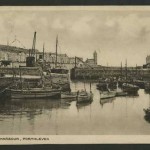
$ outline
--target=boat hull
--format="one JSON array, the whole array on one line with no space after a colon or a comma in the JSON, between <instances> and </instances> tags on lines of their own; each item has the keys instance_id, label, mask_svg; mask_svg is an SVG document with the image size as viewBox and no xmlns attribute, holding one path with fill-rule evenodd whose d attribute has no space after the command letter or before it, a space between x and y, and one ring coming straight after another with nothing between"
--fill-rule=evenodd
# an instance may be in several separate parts
<instances>
[{"instance_id":1,"label":"boat hull","mask_svg":"<svg viewBox=\"0 0 150 150\"><path fill-rule=\"evenodd\" d=\"M61 98L61 91L55 90L40 90L36 91L28 90L15 90L9 89L11 90L6 90L6 94L9 95L9 98L14 99L36 99L45 98L43 99L48 98Z\"/></svg>"},{"instance_id":2,"label":"boat hull","mask_svg":"<svg viewBox=\"0 0 150 150\"><path fill-rule=\"evenodd\" d=\"M112 98L116 96L116 93L114 92L109 92L105 93L101 93L100 99L107 99Z\"/></svg>"},{"instance_id":3,"label":"boat hull","mask_svg":"<svg viewBox=\"0 0 150 150\"><path fill-rule=\"evenodd\" d=\"M61 99L77 99L77 93L61 93Z\"/></svg>"},{"instance_id":4,"label":"boat hull","mask_svg":"<svg viewBox=\"0 0 150 150\"><path fill-rule=\"evenodd\" d=\"M117 97L122 96L127 96L129 94L126 92L116 92L116 95Z\"/></svg>"},{"instance_id":5,"label":"boat hull","mask_svg":"<svg viewBox=\"0 0 150 150\"><path fill-rule=\"evenodd\" d=\"M123 84L122 88L123 92L127 92L129 94L136 94L138 92L139 88L138 86L130 84Z\"/></svg>"},{"instance_id":6,"label":"boat hull","mask_svg":"<svg viewBox=\"0 0 150 150\"><path fill-rule=\"evenodd\" d=\"M93 94L91 93L90 95L90 93L86 95L78 95L77 98L77 103L81 103L93 101Z\"/></svg>"}]
</instances>

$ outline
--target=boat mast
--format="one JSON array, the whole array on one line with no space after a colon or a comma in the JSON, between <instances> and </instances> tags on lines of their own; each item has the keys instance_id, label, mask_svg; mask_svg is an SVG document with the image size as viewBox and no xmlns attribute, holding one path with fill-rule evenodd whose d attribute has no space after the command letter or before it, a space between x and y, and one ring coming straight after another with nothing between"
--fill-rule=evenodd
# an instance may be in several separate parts
<instances>
[{"instance_id":1,"label":"boat mast","mask_svg":"<svg viewBox=\"0 0 150 150\"><path fill-rule=\"evenodd\" d=\"M127 58L126 61L126 65L125 63L126 69L126 81L127 79Z\"/></svg>"},{"instance_id":2,"label":"boat mast","mask_svg":"<svg viewBox=\"0 0 150 150\"><path fill-rule=\"evenodd\" d=\"M137 71L137 63L136 65L136 78L138 74Z\"/></svg>"},{"instance_id":3,"label":"boat mast","mask_svg":"<svg viewBox=\"0 0 150 150\"><path fill-rule=\"evenodd\" d=\"M34 32L33 42L31 54L31 57L35 55L35 50L36 38L36 32Z\"/></svg>"},{"instance_id":4,"label":"boat mast","mask_svg":"<svg viewBox=\"0 0 150 150\"><path fill-rule=\"evenodd\" d=\"M57 66L57 54L58 42L58 36L57 34L56 41L56 58L55 65L55 69Z\"/></svg>"},{"instance_id":5,"label":"boat mast","mask_svg":"<svg viewBox=\"0 0 150 150\"><path fill-rule=\"evenodd\" d=\"M76 67L76 55L75 57L75 69Z\"/></svg>"},{"instance_id":6,"label":"boat mast","mask_svg":"<svg viewBox=\"0 0 150 150\"><path fill-rule=\"evenodd\" d=\"M84 89L86 92L85 81L85 76L83 74L84 84Z\"/></svg>"},{"instance_id":7,"label":"boat mast","mask_svg":"<svg viewBox=\"0 0 150 150\"><path fill-rule=\"evenodd\" d=\"M44 55L45 47L44 49L45 43L43 43L43 63L44 61Z\"/></svg>"},{"instance_id":8,"label":"boat mast","mask_svg":"<svg viewBox=\"0 0 150 150\"><path fill-rule=\"evenodd\" d=\"M21 87L21 91L23 88L22 77L20 65L19 68L20 79Z\"/></svg>"},{"instance_id":9,"label":"boat mast","mask_svg":"<svg viewBox=\"0 0 150 150\"><path fill-rule=\"evenodd\" d=\"M122 61L121 63L121 80L122 78Z\"/></svg>"},{"instance_id":10,"label":"boat mast","mask_svg":"<svg viewBox=\"0 0 150 150\"><path fill-rule=\"evenodd\" d=\"M90 83L90 93L91 91L91 81Z\"/></svg>"}]
</instances>

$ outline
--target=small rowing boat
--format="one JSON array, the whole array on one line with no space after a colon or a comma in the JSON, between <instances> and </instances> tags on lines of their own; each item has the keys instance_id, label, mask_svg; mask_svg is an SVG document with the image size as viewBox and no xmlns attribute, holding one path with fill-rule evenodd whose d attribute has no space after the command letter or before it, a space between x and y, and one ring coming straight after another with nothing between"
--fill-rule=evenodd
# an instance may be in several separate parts
<instances>
[{"instance_id":1,"label":"small rowing boat","mask_svg":"<svg viewBox=\"0 0 150 150\"><path fill-rule=\"evenodd\" d=\"M93 94L90 90L90 92L85 91L87 90L81 90L83 91L78 91L77 94L77 103L88 102L92 101L93 99Z\"/></svg>"}]
</instances>

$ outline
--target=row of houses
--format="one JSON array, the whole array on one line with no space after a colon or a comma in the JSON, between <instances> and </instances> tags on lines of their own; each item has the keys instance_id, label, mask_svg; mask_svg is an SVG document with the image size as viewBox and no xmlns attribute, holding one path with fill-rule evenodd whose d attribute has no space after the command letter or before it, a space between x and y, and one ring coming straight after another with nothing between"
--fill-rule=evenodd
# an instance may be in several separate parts
<instances>
[{"instance_id":1,"label":"row of houses","mask_svg":"<svg viewBox=\"0 0 150 150\"><path fill-rule=\"evenodd\" d=\"M66 54L57 54L57 63L60 64L75 64L75 57L70 57ZM43 57L43 53L41 52L39 52L35 55L38 55L35 57L39 60L40 58L42 60L43 58L46 62L55 63L56 61L56 53L50 53L52 52L48 53L44 53L44 59ZM79 58L82 60L83 62L83 58ZM76 62L79 63L79 60Z\"/></svg>"},{"instance_id":2,"label":"row of houses","mask_svg":"<svg viewBox=\"0 0 150 150\"><path fill-rule=\"evenodd\" d=\"M29 56L29 49L26 49L13 46L1 45L0 46L0 61L7 61L7 60L15 63L17 62L21 63L25 63L26 61L26 57ZM50 53L52 52L47 53L49 52L44 53L44 55L43 57L43 52L41 52L37 50L36 51L36 60L40 60L44 59L47 62L49 62L53 64L56 62L56 53ZM75 57L70 57L66 54L58 54L57 57L57 63L60 64L75 64ZM81 63L78 59L76 62L77 64ZM79 58L82 60L83 62L83 58Z\"/></svg>"},{"instance_id":3,"label":"row of houses","mask_svg":"<svg viewBox=\"0 0 150 150\"><path fill-rule=\"evenodd\" d=\"M27 55L28 57L29 51L30 50L26 49L20 48L12 46L0 45L0 60L8 60L14 62L25 62Z\"/></svg>"}]
</instances>

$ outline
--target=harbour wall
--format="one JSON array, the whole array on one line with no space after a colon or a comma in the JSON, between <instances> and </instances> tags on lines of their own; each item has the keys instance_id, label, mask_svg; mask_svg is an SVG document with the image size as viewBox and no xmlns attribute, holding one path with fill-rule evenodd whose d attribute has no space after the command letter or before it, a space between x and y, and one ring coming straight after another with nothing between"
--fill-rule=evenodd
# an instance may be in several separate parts
<instances>
[{"instance_id":1,"label":"harbour wall","mask_svg":"<svg viewBox=\"0 0 150 150\"><path fill-rule=\"evenodd\" d=\"M12 68L2 67L4 68L0 68L0 74L3 75L1 74L8 75L15 75L13 76L17 75L21 75L19 74L24 75L35 75L40 76L41 75L41 71L40 68L36 67L24 67L16 68Z\"/></svg>"},{"instance_id":2,"label":"harbour wall","mask_svg":"<svg viewBox=\"0 0 150 150\"><path fill-rule=\"evenodd\" d=\"M146 80L150 80L150 69L136 68L132 68L132 67L125 69L127 68L122 68L122 69L118 67L119 68L112 68L114 67L106 68L102 67L100 68L75 68L71 69L70 73L72 81L73 80L84 80L82 79L91 80L96 80L102 77L116 77L125 76L123 77L127 76L132 78L136 78L134 77L141 79L139 78Z\"/></svg>"}]
</instances>

